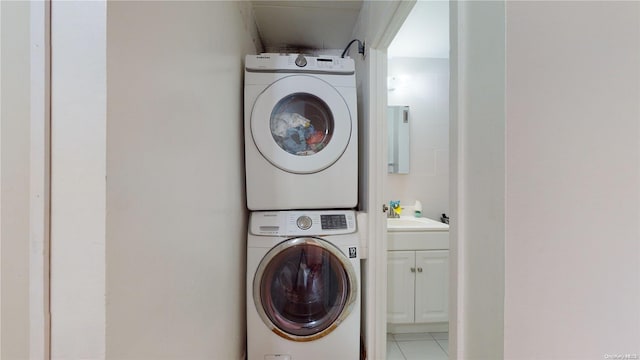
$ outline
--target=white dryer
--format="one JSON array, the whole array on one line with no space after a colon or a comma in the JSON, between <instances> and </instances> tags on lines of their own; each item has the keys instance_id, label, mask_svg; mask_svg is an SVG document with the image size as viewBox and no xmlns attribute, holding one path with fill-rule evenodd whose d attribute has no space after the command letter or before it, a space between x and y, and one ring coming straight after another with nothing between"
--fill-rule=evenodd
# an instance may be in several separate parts
<instances>
[{"instance_id":1,"label":"white dryer","mask_svg":"<svg viewBox=\"0 0 640 360\"><path fill-rule=\"evenodd\" d=\"M358 194L358 158L355 66L352 59L333 56L317 56L262 54L246 56L245 65L244 117L247 205L250 210L268 210L354 208L357 204Z\"/></svg>"},{"instance_id":2,"label":"white dryer","mask_svg":"<svg viewBox=\"0 0 640 360\"><path fill-rule=\"evenodd\" d=\"M247 348L248 360L325 360L329 359L358 360L360 352L360 270L359 241L356 229L356 217L354 211L284 211L280 212L253 212L250 217L247 252Z\"/></svg>"}]
</instances>

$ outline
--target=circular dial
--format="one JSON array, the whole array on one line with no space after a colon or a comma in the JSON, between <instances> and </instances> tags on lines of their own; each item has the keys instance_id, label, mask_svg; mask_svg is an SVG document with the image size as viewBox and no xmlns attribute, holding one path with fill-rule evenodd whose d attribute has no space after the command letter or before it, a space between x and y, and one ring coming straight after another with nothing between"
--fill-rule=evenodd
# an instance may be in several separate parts
<instances>
[{"instance_id":1,"label":"circular dial","mask_svg":"<svg viewBox=\"0 0 640 360\"><path fill-rule=\"evenodd\" d=\"M305 57L301 54L299 55L298 55L295 61L295 64L299 67L304 67L307 65L307 61Z\"/></svg>"},{"instance_id":2,"label":"circular dial","mask_svg":"<svg viewBox=\"0 0 640 360\"><path fill-rule=\"evenodd\" d=\"M298 218L296 222L297 226L302 230L308 230L312 225L312 221L310 217L304 215L299 217Z\"/></svg>"}]
</instances>

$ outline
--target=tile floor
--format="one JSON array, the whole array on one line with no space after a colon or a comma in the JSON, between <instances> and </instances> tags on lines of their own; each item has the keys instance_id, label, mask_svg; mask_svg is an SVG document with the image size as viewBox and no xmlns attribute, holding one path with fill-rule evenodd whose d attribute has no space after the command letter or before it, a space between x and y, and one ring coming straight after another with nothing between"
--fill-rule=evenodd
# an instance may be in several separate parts
<instances>
[{"instance_id":1,"label":"tile floor","mask_svg":"<svg viewBox=\"0 0 640 360\"><path fill-rule=\"evenodd\" d=\"M448 360L448 332L441 333L423 333L401 334L387 334L387 360Z\"/></svg>"}]
</instances>

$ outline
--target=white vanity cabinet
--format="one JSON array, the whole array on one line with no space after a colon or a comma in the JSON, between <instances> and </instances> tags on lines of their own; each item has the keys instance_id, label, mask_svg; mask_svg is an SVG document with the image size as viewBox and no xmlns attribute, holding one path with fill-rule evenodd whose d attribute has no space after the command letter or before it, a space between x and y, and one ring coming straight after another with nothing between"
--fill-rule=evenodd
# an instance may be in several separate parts
<instances>
[{"instance_id":1,"label":"white vanity cabinet","mask_svg":"<svg viewBox=\"0 0 640 360\"><path fill-rule=\"evenodd\" d=\"M448 316L449 272L449 226L429 219L419 219L404 219L388 221L387 305L387 323L396 326L417 326L421 324L432 327L437 326L447 328Z\"/></svg>"},{"instance_id":2,"label":"white vanity cabinet","mask_svg":"<svg viewBox=\"0 0 640 360\"><path fill-rule=\"evenodd\" d=\"M444 322L448 321L449 250L418 250L416 251L388 251L387 306L387 322L398 324Z\"/></svg>"},{"instance_id":3,"label":"white vanity cabinet","mask_svg":"<svg viewBox=\"0 0 640 360\"><path fill-rule=\"evenodd\" d=\"M405 323L413 323L415 311L415 272L410 272L410 269L415 269L415 251L389 251L387 265L387 322L400 324Z\"/></svg>"}]
</instances>

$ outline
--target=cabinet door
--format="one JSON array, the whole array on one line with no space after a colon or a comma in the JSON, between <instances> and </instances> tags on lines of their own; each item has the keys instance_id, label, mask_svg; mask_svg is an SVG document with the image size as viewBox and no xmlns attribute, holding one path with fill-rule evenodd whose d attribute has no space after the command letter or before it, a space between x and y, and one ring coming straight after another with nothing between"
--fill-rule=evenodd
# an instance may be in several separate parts
<instances>
[{"instance_id":1,"label":"cabinet door","mask_svg":"<svg viewBox=\"0 0 640 360\"><path fill-rule=\"evenodd\" d=\"M434 250L432 251L416 251L416 268L415 311L415 323L436 322L441 322L448 321L449 262L449 250Z\"/></svg>"},{"instance_id":2,"label":"cabinet door","mask_svg":"<svg viewBox=\"0 0 640 360\"><path fill-rule=\"evenodd\" d=\"M388 251L387 288L387 322L400 324L405 323L414 323L414 295L415 273L411 271L413 268L415 272L415 251Z\"/></svg>"}]
</instances>

